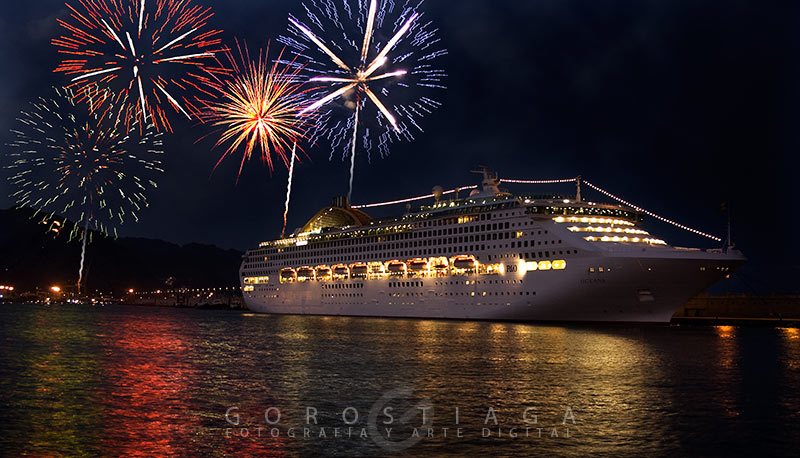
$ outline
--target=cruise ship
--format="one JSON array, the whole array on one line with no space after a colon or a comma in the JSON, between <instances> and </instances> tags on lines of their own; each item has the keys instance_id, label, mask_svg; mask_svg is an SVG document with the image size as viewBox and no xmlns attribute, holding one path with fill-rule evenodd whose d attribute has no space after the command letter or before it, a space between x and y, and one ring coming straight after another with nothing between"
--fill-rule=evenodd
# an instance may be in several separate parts
<instances>
[{"instance_id":1,"label":"cruise ship","mask_svg":"<svg viewBox=\"0 0 800 458\"><path fill-rule=\"evenodd\" d=\"M628 206L583 201L578 178L575 197L513 195L500 189L500 179L484 169L482 184L465 197L445 199L441 187L434 188L430 203L393 218L374 219L360 209L354 208L343 198L336 199L288 237L262 243L246 252L239 272L245 303L251 311L263 313L480 320L667 323L682 304L724 277L746 261L743 255L733 248L703 249L672 246L643 229L644 213Z\"/></svg>"}]
</instances>

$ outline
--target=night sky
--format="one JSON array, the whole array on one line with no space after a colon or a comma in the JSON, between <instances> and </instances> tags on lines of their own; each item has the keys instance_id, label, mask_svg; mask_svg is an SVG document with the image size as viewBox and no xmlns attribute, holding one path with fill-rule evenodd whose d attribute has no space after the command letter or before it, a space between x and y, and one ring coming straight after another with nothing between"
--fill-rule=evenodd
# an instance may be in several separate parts
<instances>
[{"instance_id":1,"label":"night sky","mask_svg":"<svg viewBox=\"0 0 800 458\"><path fill-rule=\"evenodd\" d=\"M793 202L800 144L800 33L800 2L729 0L524 0L427 0L421 10L439 27L439 35L450 53L438 63L448 71L447 88L437 97L444 105L424 120L424 130L413 143L394 144L389 158L357 159L353 202L367 203L429 193L434 184L448 188L478 183L470 169L485 164L507 178L534 179L565 178L580 174L596 184L654 212L708 232L724 235L726 222L718 207L728 201L733 213L734 240L751 260L745 273L748 284L758 291L797 290L799 270L796 231L800 218ZM139 224L124 225L121 235L157 238L179 243L200 242L241 250L280 233L287 172L279 166L271 176L258 160L248 164L236 186L236 160L223 163L212 176L211 171L222 150L213 148L213 139L197 140L209 132L204 126L174 117L175 134L166 138L165 172ZM0 31L0 143L10 142L17 113L51 86L66 83L64 75L51 73L59 59L49 41L61 33L55 18L68 16L61 0L3 1ZM286 31L288 13L299 13L299 1L230 0L199 2L214 6L213 27L224 29L226 44L237 37L258 48ZM312 160L297 167L289 229L302 225L316 210L347 191L348 165L324 147L307 151ZM652 221L646 226L656 235L676 245L710 247L715 243ZM507 186L511 192L574 192L569 185L557 186ZM6 180L0 181L0 209L12 206ZM605 201L600 195L586 190L586 199Z\"/></svg>"}]
</instances>

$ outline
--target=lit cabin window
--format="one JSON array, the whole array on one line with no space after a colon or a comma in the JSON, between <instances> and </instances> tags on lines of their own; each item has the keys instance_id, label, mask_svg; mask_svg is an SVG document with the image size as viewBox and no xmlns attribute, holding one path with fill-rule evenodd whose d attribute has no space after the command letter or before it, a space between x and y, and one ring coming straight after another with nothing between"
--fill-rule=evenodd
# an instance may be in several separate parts
<instances>
[{"instance_id":1,"label":"lit cabin window","mask_svg":"<svg viewBox=\"0 0 800 458\"><path fill-rule=\"evenodd\" d=\"M566 222L573 223L605 224L621 225L628 226L634 226L635 223L626 220L611 218L587 217L578 217L574 216L564 217L560 216L552 219L557 223L562 223Z\"/></svg>"},{"instance_id":2,"label":"lit cabin window","mask_svg":"<svg viewBox=\"0 0 800 458\"><path fill-rule=\"evenodd\" d=\"M626 227L624 228L620 227L602 226L588 226L571 226L567 229L573 232L591 232L606 233L629 234L649 235L649 232L639 229Z\"/></svg>"}]
</instances>

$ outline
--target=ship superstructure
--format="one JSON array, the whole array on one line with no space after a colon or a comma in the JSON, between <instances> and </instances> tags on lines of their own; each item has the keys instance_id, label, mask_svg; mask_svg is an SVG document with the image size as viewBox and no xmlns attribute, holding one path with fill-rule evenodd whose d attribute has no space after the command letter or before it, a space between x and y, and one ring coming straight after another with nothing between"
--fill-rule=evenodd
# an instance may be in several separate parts
<instances>
[{"instance_id":1,"label":"ship superstructure","mask_svg":"<svg viewBox=\"0 0 800 458\"><path fill-rule=\"evenodd\" d=\"M745 261L737 250L673 247L642 228L643 212L624 206L582 201L579 187L574 199L550 195L516 196L500 190L498 177L483 170L482 190L474 189L467 198L443 199L441 189L434 189L435 202L395 218L374 220L339 197L289 237L262 243L245 254L240 274L245 302L251 310L263 313L543 321L667 322L684 302L722 278Z\"/></svg>"}]
</instances>

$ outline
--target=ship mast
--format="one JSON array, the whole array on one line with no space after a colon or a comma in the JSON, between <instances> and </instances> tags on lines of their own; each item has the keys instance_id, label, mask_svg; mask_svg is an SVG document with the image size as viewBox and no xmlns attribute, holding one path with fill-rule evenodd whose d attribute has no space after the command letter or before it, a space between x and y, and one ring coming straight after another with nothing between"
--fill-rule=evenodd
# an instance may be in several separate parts
<instances>
[{"instance_id":1,"label":"ship mast","mask_svg":"<svg viewBox=\"0 0 800 458\"><path fill-rule=\"evenodd\" d=\"M489 172L488 167L481 165L478 170L472 170L471 173L483 174L482 187L483 192L488 193L493 196L501 194L499 187L500 182L498 174Z\"/></svg>"},{"instance_id":2,"label":"ship mast","mask_svg":"<svg viewBox=\"0 0 800 458\"><path fill-rule=\"evenodd\" d=\"M726 203L727 223L727 241L726 252L734 248L732 240L731 217L730 205Z\"/></svg>"}]
</instances>

